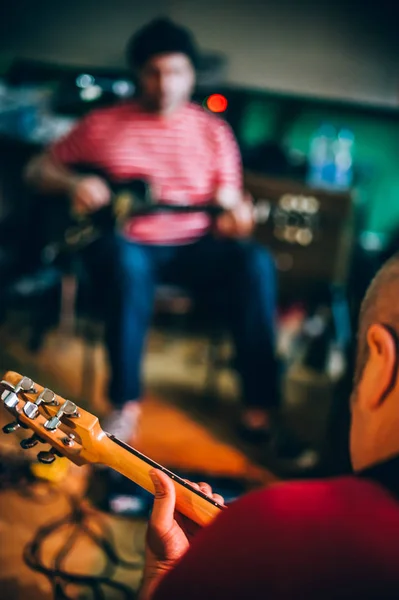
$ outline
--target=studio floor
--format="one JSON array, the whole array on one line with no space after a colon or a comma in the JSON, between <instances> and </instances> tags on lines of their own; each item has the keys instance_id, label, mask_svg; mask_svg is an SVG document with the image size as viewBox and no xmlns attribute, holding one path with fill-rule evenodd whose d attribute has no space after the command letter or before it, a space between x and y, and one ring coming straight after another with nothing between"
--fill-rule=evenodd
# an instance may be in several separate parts
<instances>
[{"instance_id":1,"label":"studio floor","mask_svg":"<svg viewBox=\"0 0 399 600\"><path fill-rule=\"evenodd\" d=\"M61 458L43 473L47 480L31 479L30 461L34 459L34 450L22 451L18 442L28 435L24 432L7 436L0 434L0 458L4 475L0 490L0 599L49 600L54 597L54 586L46 576L28 566L26 562L37 560L34 543L44 530L54 522L67 518L53 533L50 529L40 549L39 563L46 567L63 569L80 577L78 585L70 585L63 590L72 598L94 598L90 578L104 578L99 597L107 599L130 597L140 582L146 520L111 515L98 507L92 467L78 467ZM145 454L176 472L191 473L200 480L217 477L237 480L246 490L278 481L264 465L262 458L263 448L246 447L235 433L234 424L238 409L237 386L232 373L227 370L218 375L217 393L213 396L206 386L208 341L204 339L172 335L155 329L149 337L145 363L147 389L136 447ZM29 376L35 381L76 402L102 418L108 403L103 393L107 376L106 356L100 343L94 350L93 360L95 376L82 381L82 362L86 346L79 337L56 329L48 334L40 351L34 354L27 349L25 328L16 316L0 328L0 368L3 373L9 369ZM69 547L60 564L54 566L54 556L59 556L61 547ZM2 425L10 420L3 408L0 415ZM110 546L115 555L107 553Z\"/></svg>"}]
</instances>

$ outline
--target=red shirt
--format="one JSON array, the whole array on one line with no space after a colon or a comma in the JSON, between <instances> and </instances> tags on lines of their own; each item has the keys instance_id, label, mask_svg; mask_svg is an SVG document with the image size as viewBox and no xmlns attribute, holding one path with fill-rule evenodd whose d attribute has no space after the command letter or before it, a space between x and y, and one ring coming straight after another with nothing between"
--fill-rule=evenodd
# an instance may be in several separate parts
<instances>
[{"instance_id":1,"label":"red shirt","mask_svg":"<svg viewBox=\"0 0 399 600\"><path fill-rule=\"evenodd\" d=\"M136 102L129 102L108 108L94 111L87 116L65 137L54 144L49 151L54 159L64 164L84 163L105 171L114 180L136 178L146 179L151 185L153 195L159 200L184 204L198 204L211 202L220 186L229 186L240 190L242 186L242 171L239 150L230 128L225 122L194 104L186 104L176 113L169 117L148 113ZM186 214L161 214L136 218L129 223L126 234L132 239L146 243L187 243L199 238L209 229L209 218L202 213Z\"/></svg>"},{"instance_id":2,"label":"red shirt","mask_svg":"<svg viewBox=\"0 0 399 600\"><path fill-rule=\"evenodd\" d=\"M189 550L174 569L165 576L154 596L154 600L214 600L277 600L287 599L326 600L342 598L363 599L399 598L399 499L379 482L372 479L349 476L330 480L282 484L247 495L233 504L195 538ZM395 460L396 481L399 481L399 463Z\"/></svg>"}]
</instances>

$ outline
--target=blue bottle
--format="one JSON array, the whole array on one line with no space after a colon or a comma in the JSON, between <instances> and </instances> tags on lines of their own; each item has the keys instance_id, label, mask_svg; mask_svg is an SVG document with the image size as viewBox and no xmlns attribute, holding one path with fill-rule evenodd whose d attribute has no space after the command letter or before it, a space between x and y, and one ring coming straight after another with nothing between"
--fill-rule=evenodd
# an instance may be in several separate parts
<instances>
[{"instance_id":1,"label":"blue bottle","mask_svg":"<svg viewBox=\"0 0 399 600\"><path fill-rule=\"evenodd\" d=\"M344 190L350 188L353 182L353 159L354 135L352 131L343 128L339 130L335 146L335 187Z\"/></svg>"},{"instance_id":2,"label":"blue bottle","mask_svg":"<svg viewBox=\"0 0 399 600\"><path fill-rule=\"evenodd\" d=\"M337 139L336 130L331 124L322 124L312 137L310 145L309 157L308 184L314 187L334 187L336 176L335 149L335 145Z\"/></svg>"}]
</instances>

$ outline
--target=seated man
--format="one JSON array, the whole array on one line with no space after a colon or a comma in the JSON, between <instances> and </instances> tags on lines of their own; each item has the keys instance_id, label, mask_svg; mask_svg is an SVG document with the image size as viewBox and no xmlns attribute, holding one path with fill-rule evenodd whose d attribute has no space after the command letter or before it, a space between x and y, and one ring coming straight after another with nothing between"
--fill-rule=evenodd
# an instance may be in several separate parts
<instances>
[{"instance_id":1,"label":"seated man","mask_svg":"<svg viewBox=\"0 0 399 600\"><path fill-rule=\"evenodd\" d=\"M350 439L350 449L354 475L325 480L281 484L251 493L235 502L191 541L175 519L174 488L170 479L160 471L150 471L156 491L154 506L147 536L146 562L140 600L199 599L231 600L278 599L393 599L399 597L399 423L399 312L397 300L399 291L399 254L382 268L369 288L361 309L356 370L351 403L352 417ZM211 496L212 491L207 484L200 484L200 490Z\"/></svg>"},{"instance_id":2,"label":"seated man","mask_svg":"<svg viewBox=\"0 0 399 600\"><path fill-rule=\"evenodd\" d=\"M106 342L111 366L110 399L115 409L105 424L107 430L125 441L131 439L142 393L141 376L142 355L152 314L154 294L157 283L162 282L184 286L210 307L223 306L223 315L235 341L236 363L242 381L243 409L241 426L253 433L267 432L269 425L269 410L277 400L276 365L274 350L275 274L273 261L267 252L247 239L253 227L251 204L244 196L242 186L242 170L237 145L228 124L189 101L195 83L196 47L190 33L169 21L161 19L153 22L137 33L128 44L127 57L139 83L139 97L114 107L92 111L63 139L57 142L44 154L32 160L26 170L26 179L41 192L68 194L77 210L93 211L110 202L111 193L105 179L94 175L80 176L72 165L89 164L104 171L114 180L132 178L146 178L158 200L199 205L213 202L227 209L212 228L211 220L203 213L185 214L160 214L135 218L126 226L125 236L112 235L103 237L88 248L84 258L98 284L105 304Z\"/></svg>"}]
</instances>

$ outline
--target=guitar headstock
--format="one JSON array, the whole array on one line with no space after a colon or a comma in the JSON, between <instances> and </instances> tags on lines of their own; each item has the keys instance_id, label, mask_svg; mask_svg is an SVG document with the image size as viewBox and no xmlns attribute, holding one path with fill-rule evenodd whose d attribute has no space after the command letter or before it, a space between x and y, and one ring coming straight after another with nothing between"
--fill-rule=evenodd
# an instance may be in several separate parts
<instances>
[{"instance_id":1,"label":"guitar headstock","mask_svg":"<svg viewBox=\"0 0 399 600\"><path fill-rule=\"evenodd\" d=\"M0 384L1 390L1 399L0 404L15 417L14 422L10 423L3 428L4 433L11 433L21 427L33 432L32 436L21 441L22 448L26 449L31 448L40 443L50 444L53 449L49 452L43 451L38 454L39 462L50 463L54 461L56 456L65 456L78 465L100 462L100 449L102 440L108 436L101 428L97 417L80 408L76 404L33 382L29 377L23 376L16 372L8 371L4 376Z\"/></svg>"}]
</instances>

